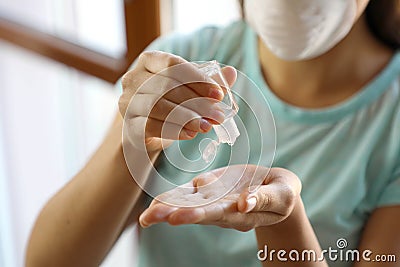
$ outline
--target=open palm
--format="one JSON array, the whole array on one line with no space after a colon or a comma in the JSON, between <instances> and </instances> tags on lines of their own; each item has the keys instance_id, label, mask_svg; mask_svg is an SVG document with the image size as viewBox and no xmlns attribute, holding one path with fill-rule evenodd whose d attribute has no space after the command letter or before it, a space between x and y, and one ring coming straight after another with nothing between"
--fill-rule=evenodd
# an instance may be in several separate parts
<instances>
[{"instance_id":1,"label":"open palm","mask_svg":"<svg viewBox=\"0 0 400 267\"><path fill-rule=\"evenodd\" d=\"M300 180L292 172L279 168L270 168L254 165L233 165L204 173L194 178L191 182L164 193L155 198L148 209L143 212L139 220L141 226L146 227L156 223L167 222L172 225L195 224L216 225L222 227L236 229L242 231L247 231L256 227L270 225L280 222L289 216L293 209L295 201L300 196L301 185Z\"/></svg>"}]
</instances>

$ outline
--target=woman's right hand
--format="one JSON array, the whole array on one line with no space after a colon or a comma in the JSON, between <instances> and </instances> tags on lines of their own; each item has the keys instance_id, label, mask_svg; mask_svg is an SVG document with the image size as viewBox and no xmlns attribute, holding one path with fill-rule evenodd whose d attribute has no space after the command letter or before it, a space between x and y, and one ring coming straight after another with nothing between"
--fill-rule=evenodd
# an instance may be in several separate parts
<instances>
[{"instance_id":1,"label":"woman's right hand","mask_svg":"<svg viewBox=\"0 0 400 267\"><path fill-rule=\"evenodd\" d=\"M143 52L139 57L137 65L123 76L122 81L123 93L120 98L119 105L120 112L124 117L125 123L129 123L129 136L133 145L141 146L145 145L147 152L158 151L166 147L175 140L188 140L193 138L199 133L205 133L211 130L213 124L218 124L224 122L224 114L218 104L224 97L224 92L221 87L214 83L193 64L176 55L158 51ZM232 67L226 67L221 70L230 87L236 79L236 70Z\"/></svg>"}]
</instances>

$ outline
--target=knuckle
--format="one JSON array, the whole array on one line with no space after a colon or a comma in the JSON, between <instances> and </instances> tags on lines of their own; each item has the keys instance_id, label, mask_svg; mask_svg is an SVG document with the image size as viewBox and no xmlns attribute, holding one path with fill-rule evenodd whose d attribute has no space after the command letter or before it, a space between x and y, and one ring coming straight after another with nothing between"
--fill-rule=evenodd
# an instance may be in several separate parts
<instances>
[{"instance_id":1,"label":"knuckle","mask_svg":"<svg viewBox=\"0 0 400 267\"><path fill-rule=\"evenodd\" d=\"M257 201L261 202L260 203L259 206L260 204L260 210L267 210L271 202L271 198L270 196L266 194L262 194L261 197L259 197Z\"/></svg>"},{"instance_id":2,"label":"knuckle","mask_svg":"<svg viewBox=\"0 0 400 267\"><path fill-rule=\"evenodd\" d=\"M183 58L179 56L169 53L161 51L154 50L152 51L146 51L140 54L139 56L139 60L140 62L144 62L148 60L153 60L157 58L157 60L161 60L166 63L167 66L172 66L183 62Z\"/></svg>"},{"instance_id":3,"label":"knuckle","mask_svg":"<svg viewBox=\"0 0 400 267\"><path fill-rule=\"evenodd\" d=\"M144 130L146 137L157 137L161 136L161 129L158 124L154 123L154 121L150 119L146 119L144 123L144 127L142 127L142 129L144 128Z\"/></svg>"},{"instance_id":4,"label":"knuckle","mask_svg":"<svg viewBox=\"0 0 400 267\"><path fill-rule=\"evenodd\" d=\"M136 77L136 73L135 69L133 69L127 72L122 76L121 81L122 88L124 91L131 86L134 80L135 75Z\"/></svg>"},{"instance_id":5,"label":"knuckle","mask_svg":"<svg viewBox=\"0 0 400 267\"><path fill-rule=\"evenodd\" d=\"M167 101L165 99L161 98L154 100L155 104L153 106L149 107L151 114L162 114L165 118L169 115L170 111L171 111Z\"/></svg>"},{"instance_id":6,"label":"knuckle","mask_svg":"<svg viewBox=\"0 0 400 267\"><path fill-rule=\"evenodd\" d=\"M123 94L119 99L118 102L118 104L119 110L122 116L125 116L125 114L127 107L127 103L126 96L125 98Z\"/></svg>"},{"instance_id":7,"label":"knuckle","mask_svg":"<svg viewBox=\"0 0 400 267\"><path fill-rule=\"evenodd\" d=\"M167 67L170 67L178 64L183 63L183 59L180 57L176 55L165 53L166 61Z\"/></svg>"},{"instance_id":8,"label":"knuckle","mask_svg":"<svg viewBox=\"0 0 400 267\"><path fill-rule=\"evenodd\" d=\"M122 77L121 80L122 90L123 88L124 92L130 83L130 79L131 80L129 76L129 72L125 73Z\"/></svg>"},{"instance_id":9,"label":"knuckle","mask_svg":"<svg viewBox=\"0 0 400 267\"><path fill-rule=\"evenodd\" d=\"M300 179L296 176L292 179L294 179L294 184L297 191L297 194L300 194L302 189L302 183Z\"/></svg>"},{"instance_id":10,"label":"knuckle","mask_svg":"<svg viewBox=\"0 0 400 267\"><path fill-rule=\"evenodd\" d=\"M302 186L301 180L299 178L296 174L288 170L285 170L286 174L287 172L286 176L294 187L295 188L300 192L298 193L300 193Z\"/></svg>"},{"instance_id":11,"label":"knuckle","mask_svg":"<svg viewBox=\"0 0 400 267\"><path fill-rule=\"evenodd\" d=\"M254 228L250 226L238 226L236 229L241 232L246 233L244 232L248 232Z\"/></svg>"},{"instance_id":12,"label":"knuckle","mask_svg":"<svg viewBox=\"0 0 400 267\"><path fill-rule=\"evenodd\" d=\"M176 65L176 59L171 55L165 55L165 61L166 67L170 67Z\"/></svg>"},{"instance_id":13,"label":"knuckle","mask_svg":"<svg viewBox=\"0 0 400 267\"><path fill-rule=\"evenodd\" d=\"M287 185L283 187L283 192L282 200L284 204L286 207L290 207L294 206L295 200L296 202L297 194L294 189Z\"/></svg>"},{"instance_id":14,"label":"knuckle","mask_svg":"<svg viewBox=\"0 0 400 267\"><path fill-rule=\"evenodd\" d=\"M183 84L173 79L164 79L162 83L161 84L161 92L166 95L170 93L171 93L172 90L179 90L179 86L180 86Z\"/></svg>"},{"instance_id":15,"label":"knuckle","mask_svg":"<svg viewBox=\"0 0 400 267\"><path fill-rule=\"evenodd\" d=\"M144 62L155 56L156 56L157 52L158 51L145 51L143 52L139 55L138 60L140 62Z\"/></svg>"}]
</instances>

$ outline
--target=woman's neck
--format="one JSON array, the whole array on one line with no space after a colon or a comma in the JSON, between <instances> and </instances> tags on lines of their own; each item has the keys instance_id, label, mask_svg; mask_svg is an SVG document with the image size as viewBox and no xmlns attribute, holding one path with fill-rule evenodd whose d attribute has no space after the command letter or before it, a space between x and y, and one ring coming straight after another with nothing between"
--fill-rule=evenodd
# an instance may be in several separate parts
<instances>
[{"instance_id":1,"label":"woman's neck","mask_svg":"<svg viewBox=\"0 0 400 267\"><path fill-rule=\"evenodd\" d=\"M393 55L393 51L381 43L373 37L368 28L365 18L361 17L347 36L341 42L328 52L317 58L304 61L290 62L279 59L268 50L261 40L258 42L260 61L265 80L273 92L284 101L293 105L305 108L321 108L337 104L345 100L361 89L383 69Z\"/></svg>"}]
</instances>

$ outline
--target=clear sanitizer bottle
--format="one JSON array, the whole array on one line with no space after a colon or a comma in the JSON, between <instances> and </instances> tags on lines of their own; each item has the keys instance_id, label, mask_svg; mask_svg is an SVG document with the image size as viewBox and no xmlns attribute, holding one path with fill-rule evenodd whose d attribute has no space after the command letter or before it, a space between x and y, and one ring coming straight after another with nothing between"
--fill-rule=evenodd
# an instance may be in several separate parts
<instances>
[{"instance_id":1,"label":"clear sanitizer bottle","mask_svg":"<svg viewBox=\"0 0 400 267\"><path fill-rule=\"evenodd\" d=\"M197 64L198 68L207 76L214 82L218 84L223 88L225 95L223 99L220 103L225 116L225 119L223 123L218 125L213 125L213 129L217 136L218 140L212 140L205 148L202 153L202 157L205 162L211 162L215 158L218 148L221 143L226 143L232 146L240 134L235 121L234 118L238 111L238 106L234 99L230 88L223 75L222 76L221 68L217 61L211 61L200 64Z\"/></svg>"}]
</instances>

